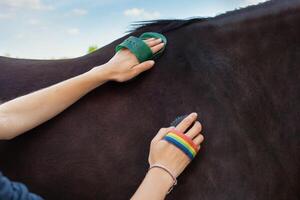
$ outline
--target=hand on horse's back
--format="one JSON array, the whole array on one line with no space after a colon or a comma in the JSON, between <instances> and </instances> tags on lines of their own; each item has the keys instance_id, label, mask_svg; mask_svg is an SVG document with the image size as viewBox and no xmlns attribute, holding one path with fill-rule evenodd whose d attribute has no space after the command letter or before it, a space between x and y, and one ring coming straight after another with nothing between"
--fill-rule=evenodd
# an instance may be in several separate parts
<instances>
[{"instance_id":1,"label":"hand on horse's back","mask_svg":"<svg viewBox=\"0 0 300 200\"><path fill-rule=\"evenodd\" d=\"M103 69L111 81L124 82L129 80L135 77L141 73L147 70L148 70L154 66L154 61L150 60L140 63L134 54L130 52L131 51L127 49L123 49L119 51L109 60L109 62L101 66L96 67L91 70L94 72L99 72L103 73ZM157 39L152 38L145 40L146 44L150 47L153 53L155 53L162 49L164 45L164 43L162 43L161 39Z\"/></svg>"}]
</instances>

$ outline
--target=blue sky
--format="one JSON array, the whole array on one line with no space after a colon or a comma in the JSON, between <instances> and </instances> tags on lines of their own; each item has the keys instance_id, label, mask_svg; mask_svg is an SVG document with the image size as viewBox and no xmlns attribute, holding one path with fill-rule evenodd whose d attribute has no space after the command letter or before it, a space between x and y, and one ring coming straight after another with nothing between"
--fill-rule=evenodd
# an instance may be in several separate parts
<instances>
[{"instance_id":1,"label":"blue sky","mask_svg":"<svg viewBox=\"0 0 300 200\"><path fill-rule=\"evenodd\" d=\"M124 35L129 26L132 22L141 20L187 18L197 16L213 16L234 9L262 2L265 0L189 0L185 1L181 0L153 0L149 1L139 0L0 0L0 55L8 55L12 57L27 58L36 58L40 59L51 58L76 57L86 54L87 50L90 45L97 45L99 48Z\"/></svg>"}]
</instances>

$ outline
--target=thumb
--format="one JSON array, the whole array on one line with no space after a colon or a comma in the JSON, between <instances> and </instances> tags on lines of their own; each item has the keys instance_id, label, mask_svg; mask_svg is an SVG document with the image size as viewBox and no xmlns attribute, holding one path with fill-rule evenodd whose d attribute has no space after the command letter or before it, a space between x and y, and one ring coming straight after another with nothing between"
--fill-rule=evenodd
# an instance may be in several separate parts
<instances>
[{"instance_id":1,"label":"thumb","mask_svg":"<svg viewBox=\"0 0 300 200\"><path fill-rule=\"evenodd\" d=\"M154 138L152 139L152 143L156 143L162 139L163 139L165 135L173 129L176 127L169 127L167 128L161 128Z\"/></svg>"},{"instance_id":2,"label":"thumb","mask_svg":"<svg viewBox=\"0 0 300 200\"><path fill-rule=\"evenodd\" d=\"M136 73L139 74L147 70L148 70L154 66L155 62L153 60L150 60L143 62L133 67L133 71L134 69Z\"/></svg>"}]
</instances>

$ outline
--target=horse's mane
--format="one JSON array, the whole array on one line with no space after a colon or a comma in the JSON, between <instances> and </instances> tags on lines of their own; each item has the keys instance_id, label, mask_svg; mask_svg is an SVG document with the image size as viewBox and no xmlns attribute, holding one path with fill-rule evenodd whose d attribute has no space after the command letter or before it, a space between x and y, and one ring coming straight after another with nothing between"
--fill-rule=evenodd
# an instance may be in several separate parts
<instances>
[{"instance_id":1,"label":"horse's mane","mask_svg":"<svg viewBox=\"0 0 300 200\"><path fill-rule=\"evenodd\" d=\"M206 20L208 18L201 18L195 17L197 18L181 19L163 19L157 20L141 21L135 22L131 24L131 28L132 28L129 32L141 31L141 30L145 31L145 29L152 29L150 30L157 29L159 26L159 30L156 31L158 32L165 33L171 31L188 25L197 22L201 22Z\"/></svg>"},{"instance_id":2,"label":"horse's mane","mask_svg":"<svg viewBox=\"0 0 300 200\"><path fill-rule=\"evenodd\" d=\"M137 23L131 34L138 36L145 31L165 32L169 42L168 47L153 69L131 81L121 85L111 82L93 91L63 113L26 134L8 142L0 141L0 169L9 177L25 183L35 192L39 193L47 199L123 199L131 196L147 170L147 156L148 146L157 128L164 126L176 116L194 111L199 113L200 119L204 126L204 134L207 142L203 145L200 156L180 177L181 184L167 199L295 199L299 199L299 158L298 121L300 107L298 102L300 86L297 82L299 75L299 41L300 0L274 0L256 6L252 6L208 18L195 18L183 20L159 20ZM0 99L6 101L84 73L95 66L105 63L115 54L114 47L129 36L124 36L90 54L73 59L55 60L35 60L0 58Z\"/></svg>"},{"instance_id":3,"label":"horse's mane","mask_svg":"<svg viewBox=\"0 0 300 200\"><path fill-rule=\"evenodd\" d=\"M259 15L272 13L284 10L293 8L291 2L300 3L299 0L284 0L286 1L278 0L271 0L263 3L258 4L240 8L220 14L214 17L194 17L186 19L165 19L153 20L141 21L133 22L130 27L129 33L136 32L154 31L164 33L172 31L194 23L208 22L227 21L232 21L233 18L241 20L253 16L257 16Z\"/></svg>"}]
</instances>

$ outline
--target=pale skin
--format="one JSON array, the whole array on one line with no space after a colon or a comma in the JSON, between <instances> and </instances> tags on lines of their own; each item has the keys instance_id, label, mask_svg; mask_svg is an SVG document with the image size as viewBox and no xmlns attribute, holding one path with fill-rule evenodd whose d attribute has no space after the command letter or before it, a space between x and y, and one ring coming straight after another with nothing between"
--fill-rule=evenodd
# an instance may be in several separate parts
<instances>
[{"instance_id":1,"label":"pale skin","mask_svg":"<svg viewBox=\"0 0 300 200\"><path fill-rule=\"evenodd\" d=\"M204 138L202 134L200 134L202 127L199 121L197 121L197 113L192 113L175 127L171 127L165 128L160 129L156 136L152 139L150 147L150 151L148 160L150 165L155 164L161 164L168 168L176 178L179 176L191 161L183 152L176 147L162 139L170 130L174 128L190 137L193 141L198 147L200 150L200 144L203 142ZM166 172L158 168L153 168L149 170L141 184L136 192L131 199L133 200L137 200L141 199L146 200L161 200L165 198L169 189L173 185L173 180L171 176ZM186 131L194 122L194 125L186 133Z\"/></svg>"},{"instance_id":2,"label":"pale skin","mask_svg":"<svg viewBox=\"0 0 300 200\"><path fill-rule=\"evenodd\" d=\"M12 100L0 105L0 139L11 139L41 124L57 115L92 90L109 81L113 81L124 82L153 67L155 62L151 60L139 64L137 59L128 49L123 49L114 55L108 63L96 67L85 73L57 84L21 97ZM150 39L145 41L154 53L160 50L164 44L159 40Z\"/></svg>"},{"instance_id":3,"label":"pale skin","mask_svg":"<svg viewBox=\"0 0 300 200\"><path fill-rule=\"evenodd\" d=\"M94 89L109 81L124 82L133 78L145 71L151 69L154 65L154 61L151 60L139 63L136 57L127 49L123 49L115 54L108 62L100 66L95 67L91 70L85 73L54 85L17 98L0 105L0 140L7 140L12 139L56 116L77 101L82 97ZM149 157L149 164L162 164L167 167L177 178L190 162L189 158L176 147L161 139L169 131L171 127L161 129L151 142ZM153 168L148 172L132 199L150 199L155 200L164 199L173 182L173 180L169 174L162 170L157 168ZM192 128L186 133L199 147L204 138L200 133L202 128L200 123L196 121L197 117L197 113L192 113L175 128L179 131L184 132L194 121L195 123ZM159 51L164 45L160 39L149 38L151 39L145 40L146 44L150 47L153 53Z\"/></svg>"}]
</instances>

